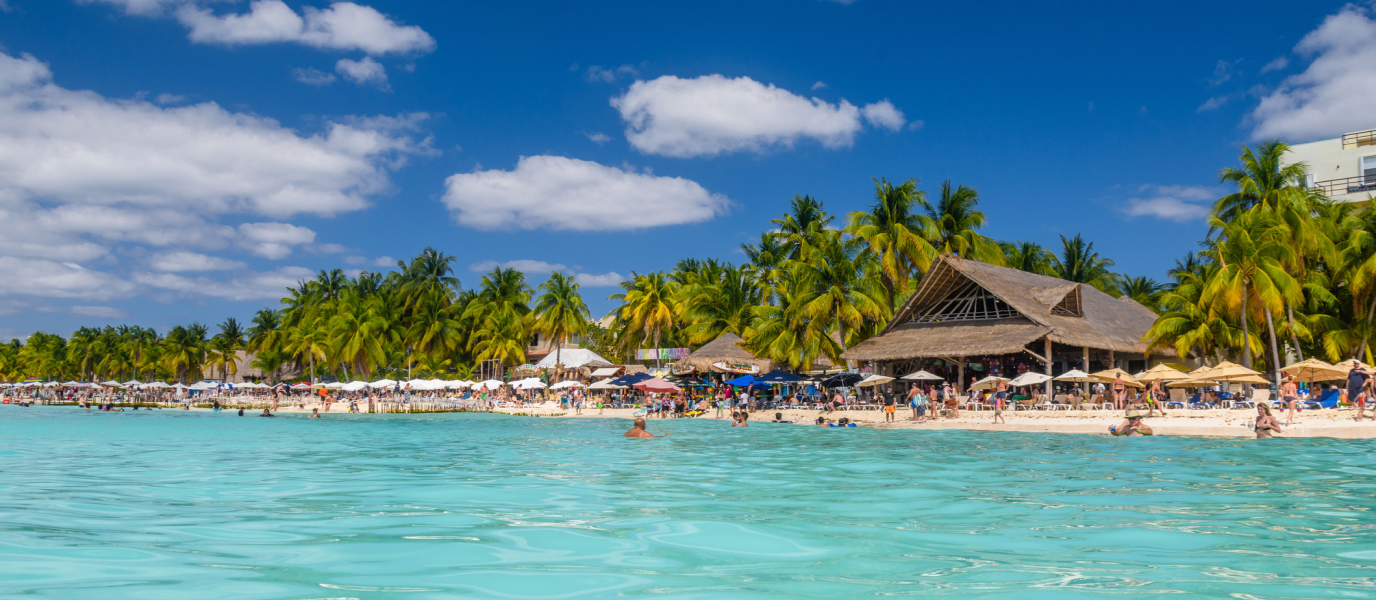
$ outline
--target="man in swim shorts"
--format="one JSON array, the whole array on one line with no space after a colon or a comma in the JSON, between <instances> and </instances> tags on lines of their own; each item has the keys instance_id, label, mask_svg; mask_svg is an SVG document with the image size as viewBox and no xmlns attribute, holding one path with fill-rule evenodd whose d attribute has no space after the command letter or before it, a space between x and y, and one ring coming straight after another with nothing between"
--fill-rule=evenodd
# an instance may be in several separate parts
<instances>
[{"instance_id":1,"label":"man in swim shorts","mask_svg":"<svg viewBox=\"0 0 1376 600\"><path fill-rule=\"evenodd\" d=\"M1354 362L1353 368L1349 372L1347 382L1347 400L1357 407L1356 420L1361 421L1364 417L1364 397L1359 400L1359 396L1373 372L1372 370L1365 369L1361 362Z\"/></svg>"},{"instance_id":2,"label":"man in swim shorts","mask_svg":"<svg viewBox=\"0 0 1376 600\"><path fill-rule=\"evenodd\" d=\"M646 430L646 422L644 418L635 418L633 428L624 433L624 437L637 438L651 438L655 436ZM663 437L667 437L670 435L666 433Z\"/></svg>"},{"instance_id":3,"label":"man in swim shorts","mask_svg":"<svg viewBox=\"0 0 1376 600\"><path fill-rule=\"evenodd\" d=\"M894 422L896 417L895 418L896 407L894 395L892 392L885 392L883 395L885 418L885 423Z\"/></svg>"},{"instance_id":4,"label":"man in swim shorts","mask_svg":"<svg viewBox=\"0 0 1376 600\"><path fill-rule=\"evenodd\" d=\"M1001 422L1007 424L1002 415L1005 405L1005 401L1007 397L1008 383L1004 380L999 380L996 385L994 418L993 422L997 424Z\"/></svg>"}]
</instances>

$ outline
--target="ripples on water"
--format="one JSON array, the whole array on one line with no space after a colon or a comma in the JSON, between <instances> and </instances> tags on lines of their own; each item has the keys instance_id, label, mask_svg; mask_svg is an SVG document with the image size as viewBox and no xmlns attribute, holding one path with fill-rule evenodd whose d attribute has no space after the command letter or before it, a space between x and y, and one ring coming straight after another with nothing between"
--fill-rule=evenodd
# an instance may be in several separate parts
<instances>
[{"instance_id":1,"label":"ripples on water","mask_svg":"<svg viewBox=\"0 0 1376 600\"><path fill-rule=\"evenodd\" d=\"M652 431L674 433L670 439L625 440L626 421L537 419L488 415L330 416L320 421L172 411L100 413L61 408L2 406L0 415L0 596L129 599L176 598L597 598L662 595L684 598L919 596L1052 598L1143 597L1167 593L1236 598L1374 598L1376 593L1372 440L1119 439L1020 433L880 431L758 424L742 429L711 421L651 423Z\"/></svg>"}]
</instances>

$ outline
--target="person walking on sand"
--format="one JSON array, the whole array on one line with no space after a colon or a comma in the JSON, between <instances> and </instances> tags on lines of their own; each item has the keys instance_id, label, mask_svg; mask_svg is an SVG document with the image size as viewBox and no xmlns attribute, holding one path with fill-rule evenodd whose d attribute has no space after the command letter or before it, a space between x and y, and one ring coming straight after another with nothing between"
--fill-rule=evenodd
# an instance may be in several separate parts
<instances>
[{"instance_id":1,"label":"person walking on sand","mask_svg":"<svg viewBox=\"0 0 1376 600\"><path fill-rule=\"evenodd\" d=\"M885 417L885 423L890 423L895 421L896 403L894 396L894 393L890 392L882 392Z\"/></svg>"},{"instance_id":2,"label":"person walking on sand","mask_svg":"<svg viewBox=\"0 0 1376 600\"><path fill-rule=\"evenodd\" d=\"M1002 417L1002 413L1005 407L1005 401L1007 394L1006 390L1008 386L1006 381L1000 380L997 384L997 390L994 396L994 401L995 407L993 419L994 424L1002 423L1006 424L1006 420Z\"/></svg>"},{"instance_id":3,"label":"person walking on sand","mask_svg":"<svg viewBox=\"0 0 1376 600\"><path fill-rule=\"evenodd\" d=\"M1356 420L1361 421L1364 417L1364 408L1365 398L1362 394L1363 390L1367 385L1371 376L1375 372L1365 368L1361 362L1356 361L1349 372L1347 380L1347 395L1349 402L1353 403L1357 408Z\"/></svg>"},{"instance_id":4,"label":"person walking on sand","mask_svg":"<svg viewBox=\"0 0 1376 600\"><path fill-rule=\"evenodd\" d=\"M1280 426L1276 419L1271 415L1270 410L1264 403L1258 403L1257 408L1258 416L1253 426L1257 439L1264 439L1273 438L1275 433L1281 433Z\"/></svg>"},{"instance_id":5,"label":"person walking on sand","mask_svg":"<svg viewBox=\"0 0 1376 600\"><path fill-rule=\"evenodd\" d=\"M1286 427L1293 424L1298 394L1298 388L1293 376L1285 378L1280 388L1280 395L1288 410Z\"/></svg>"}]
</instances>

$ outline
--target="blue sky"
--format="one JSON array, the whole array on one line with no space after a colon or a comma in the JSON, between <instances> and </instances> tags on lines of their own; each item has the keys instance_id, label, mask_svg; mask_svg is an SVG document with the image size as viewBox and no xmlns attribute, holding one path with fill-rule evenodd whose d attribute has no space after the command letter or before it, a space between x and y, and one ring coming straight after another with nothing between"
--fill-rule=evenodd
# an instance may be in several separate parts
<instances>
[{"instance_id":1,"label":"blue sky","mask_svg":"<svg viewBox=\"0 0 1376 600\"><path fill-rule=\"evenodd\" d=\"M1203 206L1222 193L1216 172L1235 163L1239 145L1273 135L1300 142L1375 127L1376 109L1376 26L1369 4L1262 2L1243 11L1221 4L1065 5L922 3L878 0L722 2L493 3L259 0L4 0L0 8L0 337L125 321L164 329L178 323L241 318L281 297L283 285L318 269L381 269L430 245L458 257L460 279L471 288L491 264L517 264L538 284L551 267L577 274L595 313L605 313L618 279L693 257L742 261L739 244L755 239L798 193L822 198L833 215L866 208L875 178L916 179L933 195L944 178L979 188L991 237L1060 246L1058 235L1082 233L1124 273L1158 278L1204 234Z\"/></svg>"}]
</instances>

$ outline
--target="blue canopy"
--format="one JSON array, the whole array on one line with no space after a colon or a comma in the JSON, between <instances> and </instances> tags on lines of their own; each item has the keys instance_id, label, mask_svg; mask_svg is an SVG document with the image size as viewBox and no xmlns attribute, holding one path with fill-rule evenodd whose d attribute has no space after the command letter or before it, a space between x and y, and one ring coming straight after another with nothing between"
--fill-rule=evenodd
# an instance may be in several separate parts
<instances>
[{"instance_id":1,"label":"blue canopy","mask_svg":"<svg viewBox=\"0 0 1376 600\"><path fill-rule=\"evenodd\" d=\"M782 369L777 369L756 378L757 382L769 384L787 384L800 382L805 380L804 378L797 376Z\"/></svg>"},{"instance_id":2,"label":"blue canopy","mask_svg":"<svg viewBox=\"0 0 1376 600\"><path fill-rule=\"evenodd\" d=\"M745 375L738 378L724 382L725 385L740 386L749 386L756 382L753 376Z\"/></svg>"},{"instance_id":3,"label":"blue canopy","mask_svg":"<svg viewBox=\"0 0 1376 600\"><path fill-rule=\"evenodd\" d=\"M610 381L610 385L625 386L629 386L649 379L653 379L653 376L646 372L638 372L621 376Z\"/></svg>"}]
</instances>

